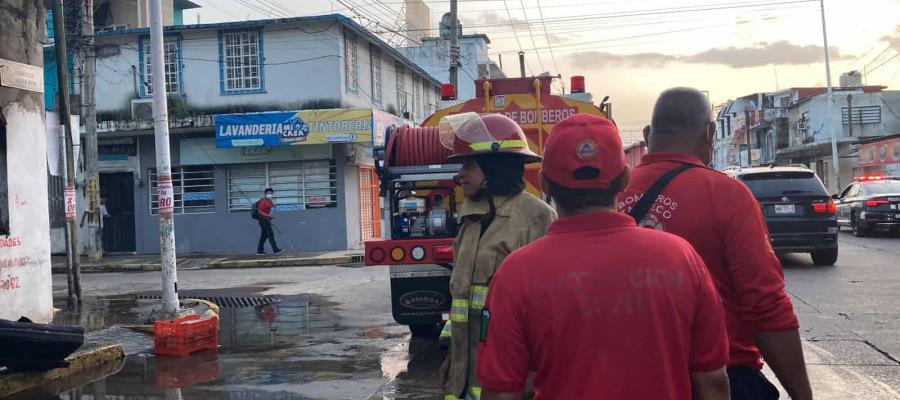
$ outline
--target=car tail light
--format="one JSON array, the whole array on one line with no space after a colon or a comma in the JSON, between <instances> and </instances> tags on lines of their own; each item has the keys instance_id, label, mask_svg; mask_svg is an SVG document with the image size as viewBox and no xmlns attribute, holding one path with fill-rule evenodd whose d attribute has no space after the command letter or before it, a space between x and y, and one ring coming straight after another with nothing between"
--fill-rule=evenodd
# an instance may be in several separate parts
<instances>
[{"instance_id":1,"label":"car tail light","mask_svg":"<svg viewBox=\"0 0 900 400\"><path fill-rule=\"evenodd\" d=\"M384 249L377 247L371 249L369 253L369 257L372 262L379 263L383 261L384 261L386 255Z\"/></svg>"},{"instance_id":2,"label":"car tail light","mask_svg":"<svg viewBox=\"0 0 900 400\"><path fill-rule=\"evenodd\" d=\"M881 204L889 204L889 201L885 200L869 200L865 203L867 207L876 207Z\"/></svg>"},{"instance_id":3,"label":"car tail light","mask_svg":"<svg viewBox=\"0 0 900 400\"><path fill-rule=\"evenodd\" d=\"M433 250L433 260L436 262L453 262L453 246L435 246Z\"/></svg>"},{"instance_id":4,"label":"car tail light","mask_svg":"<svg viewBox=\"0 0 900 400\"><path fill-rule=\"evenodd\" d=\"M815 213L831 214L835 214L836 210L835 204L830 200L825 203L816 203L812 204Z\"/></svg>"}]
</instances>

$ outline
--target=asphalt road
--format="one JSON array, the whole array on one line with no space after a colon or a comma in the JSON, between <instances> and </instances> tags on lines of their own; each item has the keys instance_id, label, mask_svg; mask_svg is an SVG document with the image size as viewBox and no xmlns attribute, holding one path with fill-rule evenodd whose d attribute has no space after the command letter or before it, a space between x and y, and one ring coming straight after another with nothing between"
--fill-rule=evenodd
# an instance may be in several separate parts
<instances>
[{"instance_id":1,"label":"asphalt road","mask_svg":"<svg viewBox=\"0 0 900 400\"><path fill-rule=\"evenodd\" d=\"M160 386L160 377L187 375L200 364L216 370L214 375L195 379L180 392L184 399L440 399L434 376L443 355L432 341L411 340L405 329L393 323L390 310L388 270L384 267L356 268L333 266L321 267L188 271L179 272L179 287L183 292L207 288L219 295L275 294L283 299L276 314L254 308L223 311L220 354L212 360L189 361L187 368L162 363L147 355L149 342L138 335L116 327L134 316L128 310L135 306L129 295L158 289L159 272L135 273L84 274L84 293L95 296L81 312L68 314L69 319L90 325L89 341L124 341L130 356L125 368L117 375L81 388L83 394L124 396L136 399L155 399L173 394ZM801 321L806 356L817 399L900 399L900 239L900 235L859 238L843 232L840 236L840 257L836 267L814 267L807 255L788 255L784 260L787 286ZM60 300L65 295L65 277L54 276L54 293ZM51 394L42 397L52 399L61 397ZM29 393L25 398L43 398Z\"/></svg>"},{"instance_id":2,"label":"asphalt road","mask_svg":"<svg viewBox=\"0 0 900 400\"><path fill-rule=\"evenodd\" d=\"M900 399L900 238L897 234L858 238L842 231L839 238L839 259L834 267L815 267L807 255L788 255L783 260L786 283L800 321L806 357L816 399Z\"/></svg>"}]
</instances>

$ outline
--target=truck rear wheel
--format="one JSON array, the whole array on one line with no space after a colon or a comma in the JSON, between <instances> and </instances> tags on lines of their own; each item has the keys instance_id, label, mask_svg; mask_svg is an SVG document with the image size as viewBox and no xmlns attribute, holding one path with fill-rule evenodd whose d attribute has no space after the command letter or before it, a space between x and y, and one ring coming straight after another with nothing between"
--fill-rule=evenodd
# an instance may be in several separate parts
<instances>
[{"instance_id":1,"label":"truck rear wheel","mask_svg":"<svg viewBox=\"0 0 900 400\"><path fill-rule=\"evenodd\" d=\"M428 324L419 324L409 325L409 329L411 333L413 338L424 339L435 339L439 337L442 328L440 323L430 323Z\"/></svg>"}]
</instances>

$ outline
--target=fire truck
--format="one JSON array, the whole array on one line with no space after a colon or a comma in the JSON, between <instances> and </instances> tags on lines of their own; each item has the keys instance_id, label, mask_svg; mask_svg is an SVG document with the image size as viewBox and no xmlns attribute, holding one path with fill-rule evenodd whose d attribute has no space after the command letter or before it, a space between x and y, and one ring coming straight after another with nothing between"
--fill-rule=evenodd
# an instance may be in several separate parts
<instances>
[{"instance_id":1,"label":"fire truck","mask_svg":"<svg viewBox=\"0 0 900 400\"><path fill-rule=\"evenodd\" d=\"M386 132L385 146L374 148L376 170L379 174L383 213L386 222L385 239L366 241L365 246L365 261L368 266L389 265L393 317L397 323L409 326L413 336L432 336L437 334L451 304L449 285L453 262L453 242L457 232L457 211L463 200L461 190L457 190L454 177L462 165L446 163L451 151L441 146L438 129L439 120L444 116L466 112L489 113L502 113L520 124L529 140L530 149L542 155L545 140L556 123L575 113L586 113L608 117L610 106L605 97L599 107L593 104L590 93L584 93L584 77L572 77L571 95L551 95L552 77L543 77L476 80L476 98L440 110L428 117L420 127L393 127ZM538 178L539 164L529 164L525 173L527 190L540 197ZM441 91L455 91L451 85L445 85Z\"/></svg>"}]
</instances>

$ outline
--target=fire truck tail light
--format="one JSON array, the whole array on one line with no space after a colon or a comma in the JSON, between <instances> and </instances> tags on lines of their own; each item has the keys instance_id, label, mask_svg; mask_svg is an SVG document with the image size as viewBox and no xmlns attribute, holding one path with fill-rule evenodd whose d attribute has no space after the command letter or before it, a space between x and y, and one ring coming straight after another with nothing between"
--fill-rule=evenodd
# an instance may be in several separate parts
<instances>
[{"instance_id":1,"label":"fire truck tail light","mask_svg":"<svg viewBox=\"0 0 900 400\"><path fill-rule=\"evenodd\" d=\"M384 261L386 255L384 249L383 249L379 247L376 247L371 249L369 253L369 257L372 262L379 263L383 261Z\"/></svg>"},{"instance_id":2,"label":"fire truck tail light","mask_svg":"<svg viewBox=\"0 0 900 400\"><path fill-rule=\"evenodd\" d=\"M826 214L835 214L836 210L836 205L830 200L826 203L816 203L812 204L815 213Z\"/></svg>"},{"instance_id":3,"label":"fire truck tail light","mask_svg":"<svg viewBox=\"0 0 900 400\"><path fill-rule=\"evenodd\" d=\"M402 261L405 257L405 250L401 247L396 247L391 250L391 259L396 262L398 262Z\"/></svg>"},{"instance_id":4,"label":"fire truck tail light","mask_svg":"<svg viewBox=\"0 0 900 400\"><path fill-rule=\"evenodd\" d=\"M417 261L420 261L425 258L425 249L421 246L416 246L412 248L410 253L412 258Z\"/></svg>"},{"instance_id":5,"label":"fire truck tail light","mask_svg":"<svg viewBox=\"0 0 900 400\"><path fill-rule=\"evenodd\" d=\"M439 262L453 262L453 246L435 246L433 249L433 257L434 261Z\"/></svg>"}]
</instances>

